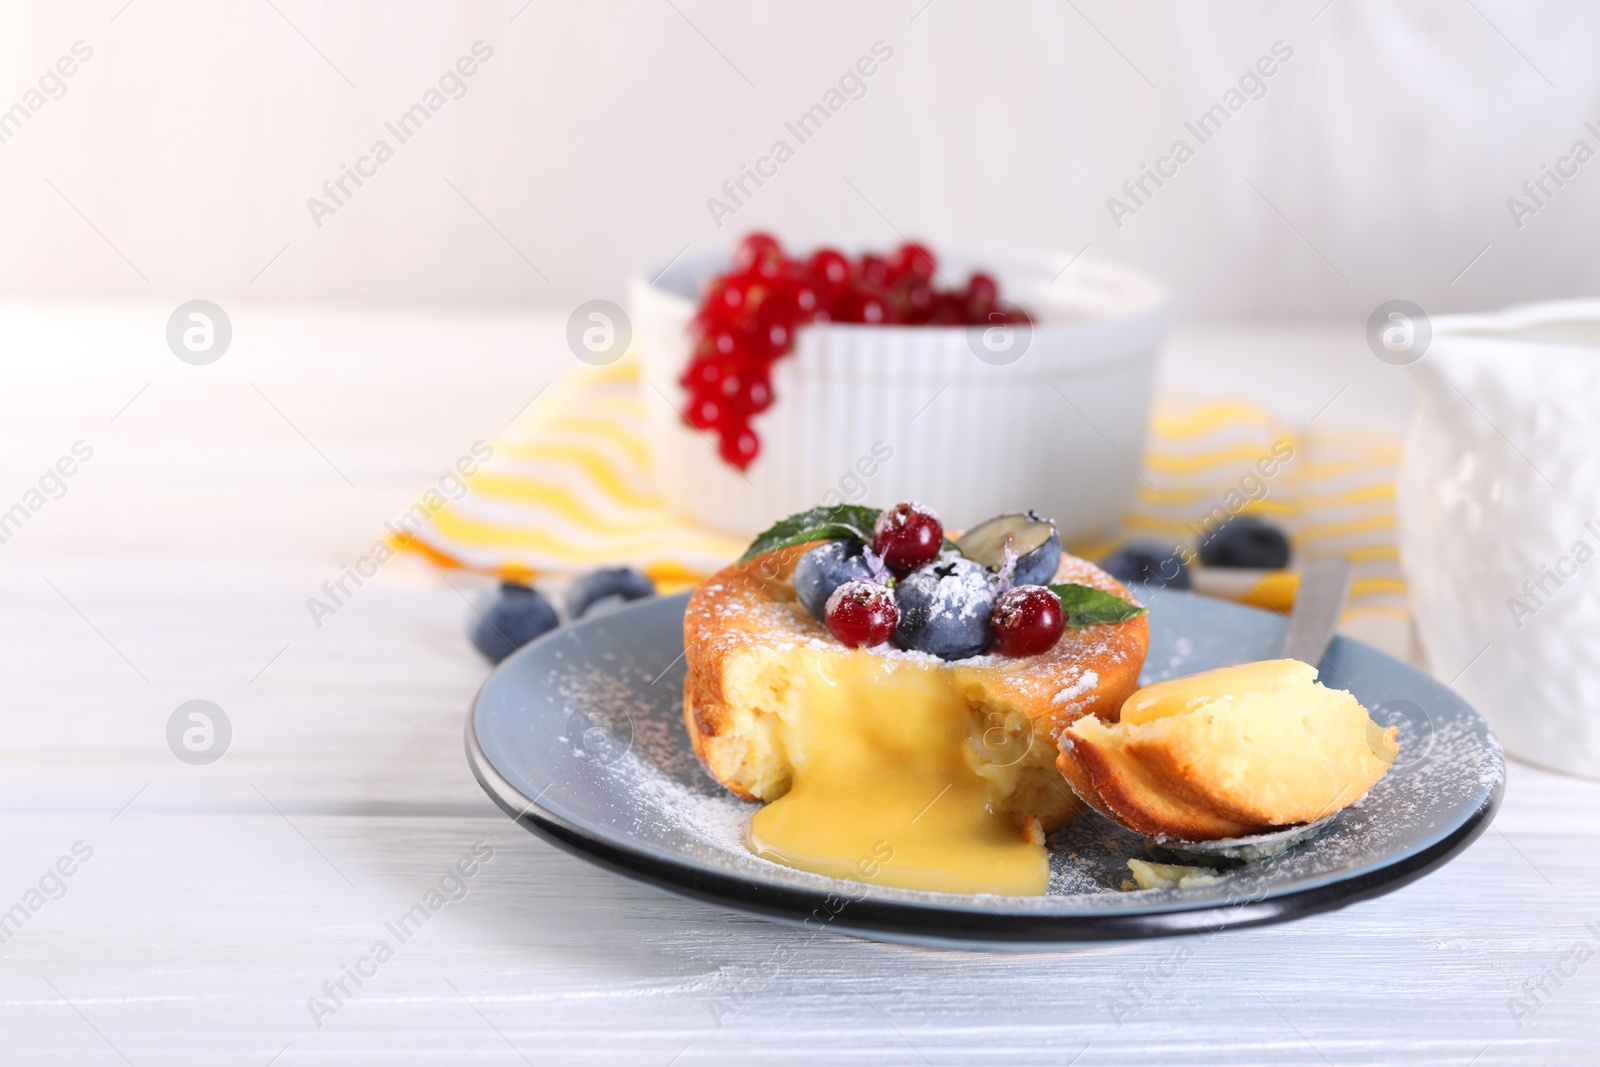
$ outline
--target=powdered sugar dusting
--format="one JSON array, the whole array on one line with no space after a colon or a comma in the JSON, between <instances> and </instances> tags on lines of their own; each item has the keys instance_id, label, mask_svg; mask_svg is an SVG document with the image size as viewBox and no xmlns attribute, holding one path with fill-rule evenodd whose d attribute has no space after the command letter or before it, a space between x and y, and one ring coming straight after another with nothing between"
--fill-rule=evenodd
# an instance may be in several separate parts
<instances>
[{"instance_id":1,"label":"powdered sugar dusting","mask_svg":"<svg viewBox=\"0 0 1600 1067\"><path fill-rule=\"evenodd\" d=\"M1068 710L1077 710L1082 703L1081 699L1085 693L1092 693L1099 684L1099 675L1091 669L1075 668L1076 679L1067 686L1058 691L1052 699L1052 705L1066 705Z\"/></svg>"},{"instance_id":2,"label":"powdered sugar dusting","mask_svg":"<svg viewBox=\"0 0 1600 1067\"><path fill-rule=\"evenodd\" d=\"M620 614L601 628L575 628L541 654L538 668L561 712L553 718L524 712L493 728L513 732L530 768L526 785L501 768L526 794L582 827L649 853L762 882L828 890L839 882L762 861L745 846L750 817L760 806L728 794L693 756L682 720L683 664L677 660L679 617L664 603ZM1338 664L1380 723L1399 726L1401 750L1396 765L1360 803L1341 812L1321 835L1279 856L1228 872L1219 884L1205 888L1123 891L1128 858L1168 859L1148 841L1094 814L1086 815L1050 836L1052 882L1042 898L1004 898L1004 909L1063 913L1238 901L1293 890L1386 864L1440 840L1492 794L1504 774L1500 749L1482 721L1444 689L1359 646L1347 644ZM1162 675L1173 676L1271 654L1260 635L1249 638L1264 647L1228 640L1231 607L1187 597L1160 602L1152 614L1151 658ZM713 597L714 611L765 621L773 644L843 651L791 596ZM1050 654L1119 658L1115 625L1070 630ZM1045 697L1056 706L1071 706L1103 681L1093 667L1055 674ZM971 907L1000 899L874 887L867 890L874 897ZM1099 569L1067 557L1057 578L1117 591ZM960 662L1013 672L1022 686L1042 657L1016 660L987 656ZM936 662L937 658L881 646L874 655ZM721 576L702 591L737 592L735 584ZM544 688L541 679L524 671L517 684Z\"/></svg>"},{"instance_id":3,"label":"powdered sugar dusting","mask_svg":"<svg viewBox=\"0 0 1600 1067\"><path fill-rule=\"evenodd\" d=\"M903 580L902 586L927 597L929 617L968 620L979 616L988 617L996 592L984 568L963 559L946 557L913 573Z\"/></svg>"},{"instance_id":4,"label":"powdered sugar dusting","mask_svg":"<svg viewBox=\"0 0 1600 1067\"><path fill-rule=\"evenodd\" d=\"M1339 814L1324 833L1280 856L1225 873L1221 883L1205 888L1123 891L1127 859L1172 860L1147 841L1092 813L1050 835L1052 875L1045 897L1003 899L1007 910L1081 911L1214 900L1254 899L1393 859L1396 854L1452 827L1462 808L1488 793L1504 771L1499 749L1480 721L1465 711L1401 719L1401 761L1360 803ZM609 804L586 803L587 821L603 823L608 833L688 861L756 880L825 889L839 883L762 860L749 852L745 844L750 818L760 805L731 796L705 772L690 750L681 717L681 664L662 677L659 663L631 662L626 654L579 668L550 670L551 682L564 701L571 722L603 724L614 733L631 732L632 744L609 763L596 762L594 751L562 730L560 747L582 758L583 795L597 791L614 799ZM868 892L881 898L972 906L987 898L874 887ZM560 810L571 801L555 788L543 801Z\"/></svg>"}]
</instances>

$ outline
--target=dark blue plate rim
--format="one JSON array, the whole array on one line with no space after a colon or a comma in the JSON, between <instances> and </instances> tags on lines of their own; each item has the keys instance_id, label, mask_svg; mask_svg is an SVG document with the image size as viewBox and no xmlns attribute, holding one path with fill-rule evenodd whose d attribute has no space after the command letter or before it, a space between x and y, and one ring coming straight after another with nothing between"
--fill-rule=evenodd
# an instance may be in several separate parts
<instances>
[{"instance_id":1,"label":"dark blue plate rim","mask_svg":"<svg viewBox=\"0 0 1600 1067\"><path fill-rule=\"evenodd\" d=\"M523 828L563 850L613 872L675 894L761 918L868 938L952 948L1049 949L1208 933L1273 924L1334 910L1393 892L1434 871L1468 847L1487 830L1502 802L1505 782L1503 769L1474 811L1437 840L1392 862L1327 882L1219 904L1186 905L1176 900L1156 911L1063 913L951 907L938 902L887 900L866 896L841 904L839 895L828 888L756 882L743 876L670 858L578 825L524 794L496 770L476 735L477 715L490 675L473 701L464 729L465 755L476 780L498 807ZM567 633L566 627L523 647L513 658L524 656Z\"/></svg>"},{"instance_id":2,"label":"dark blue plate rim","mask_svg":"<svg viewBox=\"0 0 1600 1067\"><path fill-rule=\"evenodd\" d=\"M1487 829L1503 797L1503 777L1475 812L1443 840L1398 862L1343 881L1220 907L1182 908L1143 914L1060 915L962 910L870 899L854 900L840 908L833 892L757 883L653 856L609 841L566 822L526 798L495 771L479 745L470 721L465 732L467 758L476 778L493 801L518 824L553 845L614 872L685 897L757 916L869 937L892 937L959 944L1095 943L1177 936L1272 924L1329 911L1395 891L1433 871L1467 847Z\"/></svg>"}]
</instances>

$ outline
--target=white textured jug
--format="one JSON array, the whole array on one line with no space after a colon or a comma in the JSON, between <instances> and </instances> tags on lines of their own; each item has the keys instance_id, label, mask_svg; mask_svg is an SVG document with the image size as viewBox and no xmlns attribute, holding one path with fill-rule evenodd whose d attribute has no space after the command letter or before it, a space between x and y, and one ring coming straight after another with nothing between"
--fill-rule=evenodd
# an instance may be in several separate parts
<instances>
[{"instance_id":1,"label":"white textured jug","mask_svg":"<svg viewBox=\"0 0 1600 1067\"><path fill-rule=\"evenodd\" d=\"M1033 508L1055 519L1069 542L1113 532L1135 493L1149 408L1156 353L1168 319L1165 287L1136 271L1083 259L1070 263L1070 254L992 249L965 252L940 248L942 272L959 285L970 270L987 270L1000 281L1001 293L1038 316L1029 342L1014 363L982 360L967 329L823 324L800 329L794 352L774 365L774 406L755 420L763 452L744 475L721 460L712 439L685 426L678 410L687 400L678 380L691 354L687 329L700 288L729 261L726 253L691 254L632 280L629 298L645 376L644 389L658 487L674 511L713 527L744 535L758 533L778 518L822 503L924 501L957 529L999 514Z\"/></svg>"},{"instance_id":2,"label":"white textured jug","mask_svg":"<svg viewBox=\"0 0 1600 1067\"><path fill-rule=\"evenodd\" d=\"M1600 778L1600 300L1525 305L1492 315L1436 318L1432 346L1413 368L1420 394L1399 481L1400 550L1423 642L1435 673L1453 684L1489 718L1508 752L1532 762L1572 773Z\"/></svg>"}]
</instances>

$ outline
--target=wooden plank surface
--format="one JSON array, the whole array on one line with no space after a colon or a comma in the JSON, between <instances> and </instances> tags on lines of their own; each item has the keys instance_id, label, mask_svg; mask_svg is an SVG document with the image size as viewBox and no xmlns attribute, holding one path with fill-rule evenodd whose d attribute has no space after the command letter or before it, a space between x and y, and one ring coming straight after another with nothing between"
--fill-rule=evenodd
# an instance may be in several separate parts
<instances>
[{"instance_id":1,"label":"wooden plank surface","mask_svg":"<svg viewBox=\"0 0 1600 1067\"><path fill-rule=\"evenodd\" d=\"M627 882L554 850L509 823L481 794L460 753L463 712L485 672L462 638L462 620L481 583L396 560L318 629L303 603L472 441L491 434L567 360L556 319L237 311L235 353L207 369L178 365L159 343L166 308L0 309L0 354L13 387L0 394L0 506L7 506L74 440L92 440L96 456L0 552L0 913L36 890L42 903L0 946L0 1061L31 1064L616 1063L950 1064L1594 1062L1600 1055L1600 964L1573 947L1600 941L1600 785L1512 764L1506 805L1494 828L1455 863L1399 893L1328 915L1267 929L1074 953L1009 956L911 950L750 920ZM1286 344L1322 354L1318 374L1352 379L1369 359L1356 335L1194 331L1175 339L1167 374L1200 378ZM215 701L234 727L228 755L208 767L180 763L164 738L172 709L192 698ZM387 926L440 887L452 899L402 944ZM394 954L335 1000L326 990L382 938ZM93 854L58 881L46 873L77 844ZM457 882L449 872L476 848L493 856Z\"/></svg>"}]
</instances>

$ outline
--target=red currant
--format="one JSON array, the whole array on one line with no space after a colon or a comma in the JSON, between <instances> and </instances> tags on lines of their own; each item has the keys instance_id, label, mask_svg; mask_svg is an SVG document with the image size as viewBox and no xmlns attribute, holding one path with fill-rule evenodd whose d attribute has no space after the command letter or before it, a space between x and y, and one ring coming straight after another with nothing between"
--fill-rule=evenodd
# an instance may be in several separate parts
<instances>
[{"instance_id":1,"label":"red currant","mask_svg":"<svg viewBox=\"0 0 1600 1067\"><path fill-rule=\"evenodd\" d=\"M967 282L965 295L969 301L974 301L987 305L993 304L998 297L998 285L990 275L980 272L973 272Z\"/></svg>"},{"instance_id":2,"label":"red currant","mask_svg":"<svg viewBox=\"0 0 1600 1067\"><path fill-rule=\"evenodd\" d=\"M697 342L695 352L696 358L705 359L730 358L738 355L739 337L735 331L724 325L717 325L708 330Z\"/></svg>"},{"instance_id":3,"label":"red currant","mask_svg":"<svg viewBox=\"0 0 1600 1067\"><path fill-rule=\"evenodd\" d=\"M936 558L943 547L943 527L937 515L927 506L911 502L902 502L882 512L877 519L874 527L871 547L894 573L903 575Z\"/></svg>"},{"instance_id":4,"label":"red currant","mask_svg":"<svg viewBox=\"0 0 1600 1067\"><path fill-rule=\"evenodd\" d=\"M849 581L838 586L827 600L824 614L829 631L842 643L851 647L870 647L887 641L893 634L899 622L899 611L893 595L887 587L873 582Z\"/></svg>"},{"instance_id":5,"label":"red currant","mask_svg":"<svg viewBox=\"0 0 1600 1067\"><path fill-rule=\"evenodd\" d=\"M1054 646L1064 631L1065 617L1059 597L1045 586L1025 585L1012 588L998 597L991 612L991 624L998 640L1000 651L1007 656L1019 657L1041 654Z\"/></svg>"},{"instance_id":6,"label":"red currant","mask_svg":"<svg viewBox=\"0 0 1600 1067\"><path fill-rule=\"evenodd\" d=\"M689 366L679 380L680 384L692 393L709 393L720 390L723 381L733 370L735 361L716 357L697 357Z\"/></svg>"},{"instance_id":7,"label":"red currant","mask_svg":"<svg viewBox=\"0 0 1600 1067\"><path fill-rule=\"evenodd\" d=\"M747 324L747 348L752 358L764 362L769 362L785 354L790 350L793 338L792 327L785 321L762 314Z\"/></svg>"},{"instance_id":8,"label":"red currant","mask_svg":"<svg viewBox=\"0 0 1600 1067\"><path fill-rule=\"evenodd\" d=\"M802 260L789 258L772 235L757 231L743 238L734 251L732 269L707 284L700 307L688 326L695 354L679 379L690 395L683 419L698 429L716 429L721 455L742 471L760 454L760 440L748 423L750 416L766 410L774 400L767 368L794 348L796 332L807 323L833 321L873 325L1021 325L1032 321L1024 312L1000 303L998 285L990 275L975 271L960 289L942 290L933 286L938 260L924 244L906 243L887 256L865 252L854 262L834 248L820 247Z\"/></svg>"},{"instance_id":9,"label":"red currant","mask_svg":"<svg viewBox=\"0 0 1600 1067\"><path fill-rule=\"evenodd\" d=\"M764 279L775 279L783 272L784 258L780 245L771 235L756 231L743 238L735 250L733 260L735 273L755 275Z\"/></svg>"},{"instance_id":10,"label":"red currant","mask_svg":"<svg viewBox=\"0 0 1600 1067\"><path fill-rule=\"evenodd\" d=\"M929 325L941 326L964 325L968 322L967 305L960 297L948 292L936 294L934 309L928 320Z\"/></svg>"},{"instance_id":11,"label":"red currant","mask_svg":"<svg viewBox=\"0 0 1600 1067\"><path fill-rule=\"evenodd\" d=\"M753 370L729 381L736 381L736 388L731 392L729 399L739 410L749 414L757 414L767 409L771 405L772 395L770 384L764 374L759 371Z\"/></svg>"},{"instance_id":12,"label":"red currant","mask_svg":"<svg viewBox=\"0 0 1600 1067\"><path fill-rule=\"evenodd\" d=\"M792 279L776 293L772 307L774 314L795 325L809 321L817 312L821 303L816 285L804 279Z\"/></svg>"},{"instance_id":13,"label":"red currant","mask_svg":"<svg viewBox=\"0 0 1600 1067\"><path fill-rule=\"evenodd\" d=\"M833 320L842 322L875 325L886 324L890 319L888 306L883 297L874 292L860 289L853 289L841 295L831 308Z\"/></svg>"},{"instance_id":14,"label":"red currant","mask_svg":"<svg viewBox=\"0 0 1600 1067\"><path fill-rule=\"evenodd\" d=\"M716 396L706 395L693 396L685 412L686 421L693 427L700 430L708 430L714 427L723 419L725 410L723 404Z\"/></svg>"},{"instance_id":15,"label":"red currant","mask_svg":"<svg viewBox=\"0 0 1600 1067\"><path fill-rule=\"evenodd\" d=\"M911 276L903 276L891 294L896 319L902 322L915 325L925 324L931 319L938 305L938 301L933 289L927 282Z\"/></svg>"},{"instance_id":16,"label":"red currant","mask_svg":"<svg viewBox=\"0 0 1600 1067\"><path fill-rule=\"evenodd\" d=\"M821 248L811 254L805 265L807 275L822 291L831 293L842 291L849 286L851 278L851 267L845 256L832 248Z\"/></svg>"},{"instance_id":17,"label":"red currant","mask_svg":"<svg viewBox=\"0 0 1600 1067\"><path fill-rule=\"evenodd\" d=\"M734 320L745 312L752 280L745 277L722 277L713 280L703 300L704 313L712 320L725 322Z\"/></svg>"},{"instance_id":18,"label":"red currant","mask_svg":"<svg viewBox=\"0 0 1600 1067\"><path fill-rule=\"evenodd\" d=\"M768 279L748 274L746 278L749 282L746 292L745 303L745 311L746 315L757 313L766 304L776 291L777 283L775 279Z\"/></svg>"},{"instance_id":19,"label":"red currant","mask_svg":"<svg viewBox=\"0 0 1600 1067\"><path fill-rule=\"evenodd\" d=\"M886 287L892 279L893 273L886 258L872 253L865 253L860 258L860 278L873 287Z\"/></svg>"},{"instance_id":20,"label":"red currant","mask_svg":"<svg viewBox=\"0 0 1600 1067\"><path fill-rule=\"evenodd\" d=\"M932 254L924 246L914 243L908 243L896 250L888 259L889 271L897 277L911 276L925 281L933 277L936 271L936 262Z\"/></svg>"},{"instance_id":21,"label":"red currant","mask_svg":"<svg viewBox=\"0 0 1600 1067\"><path fill-rule=\"evenodd\" d=\"M718 426L719 442L719 452L726 461L742 471L748 468L760 452L759 440L746 423L726 421Z\"/></svg>"}]
</instances>

